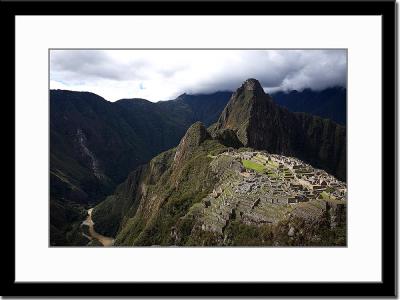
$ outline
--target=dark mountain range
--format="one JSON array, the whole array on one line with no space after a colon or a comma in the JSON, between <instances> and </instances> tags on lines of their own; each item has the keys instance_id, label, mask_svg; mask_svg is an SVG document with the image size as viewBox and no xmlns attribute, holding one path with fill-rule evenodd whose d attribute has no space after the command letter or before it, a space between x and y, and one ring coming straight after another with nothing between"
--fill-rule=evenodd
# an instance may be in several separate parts
<instances>
[{"instance_id":1,"label":"dark mountain range","mask_svg":"<svg viewBox=\"0 0 400 300\"><path fill-rule=\"evenodd\" d=\"M174 102L181 102L190 107L193 117L194 122L200 121L207 127L212 124L218 119L220 114L225 107L231 96L233 92L218 92L211 94L206 94L190 95L184 94L178 97Z\"/></svg>"},{"instance_id":2,"label":"dark mountain range","mask_svg":"<svg viewBox=\"0 0 400 300\"><path fill-rule=\"evenodd\" d=\"M115 189L116 185L124 180L130 171L147 162L159 153L177 145L189 126L199 120L207 124L215 122L224 106L224 99L229 98L230 94L225 92L220 92L209 95L184 95L173 101L155 103L142 99L124 99L112 103L92 93L57 90L51 90L50 95L50 189L52 208L56 213L51 214L51 225L58 229L51 232L58 232L55 244L66 243L61 237L63 233L72 230L67 224L81 216L82 207L78 205L92 205L103 199ZM203 108L198 110L199 104L203 102Z\"/></svg>"},{"instance_id":3,"label":"dark mountain range","mask_svg":"<svg viewBox=\"0 0 400 300\"><path fill-rule=\"evenodd\" d=\"M104 186L112 186L124 180L129 172L137 166L146 162L161 152L176 146L190 125L197 121L201 121L207 125L214 123L225 106L225 99L230 97L231 93L221 92L208 95L182 95L175 100L155 103L142 99L124 99L111 103L92 93L52 90L50 95L51 170L53 176L69 179L77 190L82 190L83 194L74 196L79 202L93 202L103 195Z\"/></svg>"},{"instance_id":4,"label":"dark mountain range","mask_svg":"<svg viewBox=\"0 0 400 300\"><path fill-rule=\"evenodd\" d=\"M294 90L287 93L283 92L272 93L271 96L275 102L293 112L303 112L330 119L341 125L346 125L346 104L347 102L346 89L342 87L334 87L319 91L314 91L310 89L305 89L300 92Z\"/></svg>"},{"instance_id":5,"label":"dark mountain range","mask_svg":"<svg viewBox=\"0 0 400 300\"><path fill-rule=\"evenodd\" d=\"M232 175L228 169L237 163L230 161L227 167L224 157L216 159L220 153L233 148L250 147L250 151L265 150L271 153L297 157L342 179L345 179L346 149L344 128L328 120L301 113L293 113L274 104L270 96L266 95L257 81L249 80L233 94L229 92L219 92L208 95L181 95L175 100L153 103L143 99L124 99L111 103L92 93L55 90L50 92L50 189L51 245L86 245L88 241L82 234L80 225L86 214L85 209L107 198L93 209L93 218L97 232L116 238L116 245L185 244L197 244L204 241L204 233L193 224L193 219L198 217L199 202L212 192L216 184ZM216 238L212 233L208 242L221 244L220 235ZM198 232L189 240L188 229ZM186 132L190 125L200 120L204 125L197 123ZM173 241L169 237L174 234L181 236ZM210 170L210 159L216 164ZM206 226L217 227L213 222ZM238 181L236 172L233 178Z\"/></svg>"},{"instance_id":6,"label":"dark mountain range","mask_svg":"<svg viewBox=\"0 0 400 300\"><path fill-rule=\"evenodd\" d=\"M293 113L275 104L270 96L266 94L257 80L249 79L234 93L221 115L218 121L213 127L214 136L228 130L234 131L243 146L258 149L266 150L271 153L296 157L309 163L315 167L323 169L342 180L346 180L346 129L332 121L303 113Z\"/></svg>"}]
</instances>

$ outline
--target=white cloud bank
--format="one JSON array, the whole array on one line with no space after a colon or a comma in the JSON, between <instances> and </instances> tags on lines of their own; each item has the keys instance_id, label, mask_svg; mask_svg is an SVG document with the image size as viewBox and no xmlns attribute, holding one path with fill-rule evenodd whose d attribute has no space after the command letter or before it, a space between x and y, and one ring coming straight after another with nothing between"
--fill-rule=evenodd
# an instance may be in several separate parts
<instances>
[{"instance_id":1,"label":"white cloud bank","mask_svg":"<svg viewBox=\"0 0 400 300\"><path fill-rule=\"evenodd\" d=\"M209 93L228 90L233 91L240 86L242 82L248 78L257 78L267 93L279 90L286 90L310 88L316 90L334 86L346 86L347 70L347 55L346 50L50 50L50 88L93 92L110 101L114 101L124 98L142 98L154 101L174 99L181 94Z\"/></svg>"}]
</instances>

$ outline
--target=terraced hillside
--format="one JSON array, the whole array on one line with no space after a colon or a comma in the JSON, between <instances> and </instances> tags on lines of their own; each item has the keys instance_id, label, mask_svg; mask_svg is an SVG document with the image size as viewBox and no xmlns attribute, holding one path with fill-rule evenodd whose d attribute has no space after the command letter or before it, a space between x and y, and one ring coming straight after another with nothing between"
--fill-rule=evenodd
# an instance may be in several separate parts
<instances>
[{"instance_id":1,"label":"terraced hillside","mask_svg":"<svg viewBox=\"0 0 400 300\"><path fill-rule=\"evenodd\" d=\"M220 240L227 242L225 232L231 222L237 222L247 225L260 227L267 224L276 225L285 220L296 217L308 221L319 221L325 214L329 214L329 227L333 229L345 224L346 196L346 185L324 171L315 169L295 158L271 154L265 152L251 151L240 152L231 150L220 154L210 163L211 167L219 165L218 160L230 160L229 176L225 179L206 197L202 200L203 208L201 216L196 224L197 230L214 232ZM288 230L289 236L295 234L295 228Z\"/></svg>"}]
</instances>

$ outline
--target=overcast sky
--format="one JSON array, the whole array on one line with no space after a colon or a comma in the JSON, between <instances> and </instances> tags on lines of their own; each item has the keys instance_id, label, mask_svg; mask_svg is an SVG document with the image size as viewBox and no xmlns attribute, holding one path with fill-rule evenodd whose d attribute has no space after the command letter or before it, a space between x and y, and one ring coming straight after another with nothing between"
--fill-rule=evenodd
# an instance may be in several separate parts
<instances>
[{"instance_id":1,"label":"overcast sky","mask_svg":"<svg viewBox=\"0 0 400 300\"><path fill-rule=\"evenodd\" d=\"M254 78L258 79L266 92L270 93L279 90L286 90L310 88L316 90L334 86L345 86L347 73L346 50L341 50L51 50L50 55L50 89L64 89L80 91L89 91L99 95L110 101L114 101L124 98L142 98L154 101L174 99L181 94L211 93L217 91L235 91L246 78Z\"/></svg>"}]
</instances>

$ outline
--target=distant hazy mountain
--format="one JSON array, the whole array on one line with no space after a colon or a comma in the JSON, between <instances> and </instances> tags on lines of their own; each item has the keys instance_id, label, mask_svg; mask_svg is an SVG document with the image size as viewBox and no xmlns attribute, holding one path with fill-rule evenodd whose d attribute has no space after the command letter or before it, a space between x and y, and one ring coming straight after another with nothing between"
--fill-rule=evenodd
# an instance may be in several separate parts
<instances>
[{"instance_id":1,"label":"distant hazy mountain","mask_svg":"<svg viewBox=\"0 0 400 300\"><path fill-rule=\"evenodd\" d=\"M279 92L271 94L274 101L278 104L285 107L293 112L304 112L326 118L330 119L342 125L346 125L346 89L342 87L334 87L319 91L314 91L310 89L306 89L300 92L294 90L287 93L283 92Z\"/></svg>"},{"instance_id":2,"label":"distant hazy mountain","mask_svg":"<svg viewBox=\"0 0 400 300\"><path fill-rule=\"evenodd\" d=\"M171 102L171 103L179 101L185 104L190 108L192 117L194 122L200 121L206 126L213 124L217 119L229 100L233 92L217 92L212 94L206 94L190 95L184 94L178 97L175 101Z\"/></svg>"}]
</instances>

